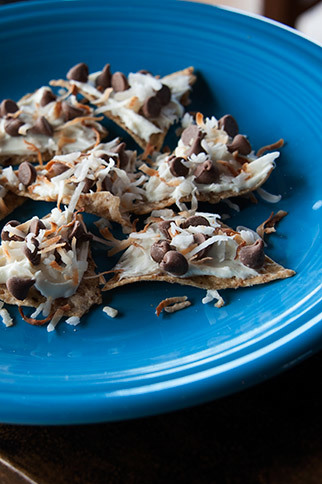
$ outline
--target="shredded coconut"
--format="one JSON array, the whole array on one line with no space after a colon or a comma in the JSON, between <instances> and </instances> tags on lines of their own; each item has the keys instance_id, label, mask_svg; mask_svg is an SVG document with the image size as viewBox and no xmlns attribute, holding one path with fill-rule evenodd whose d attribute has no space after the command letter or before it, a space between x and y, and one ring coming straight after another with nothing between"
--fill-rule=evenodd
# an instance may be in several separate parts
<instances>
[{"instance_id":1,"label":"shredded coconut","mask_svg":"<svg viewBox=\"0 0 322 484\"><path fill-rule=\"evenodd\" d=\"M103 312L107 314L109 317L114 318L118 315L118 310L109 306L104 306L102 310L103 310Z\"/></svg>"}]
</instances>

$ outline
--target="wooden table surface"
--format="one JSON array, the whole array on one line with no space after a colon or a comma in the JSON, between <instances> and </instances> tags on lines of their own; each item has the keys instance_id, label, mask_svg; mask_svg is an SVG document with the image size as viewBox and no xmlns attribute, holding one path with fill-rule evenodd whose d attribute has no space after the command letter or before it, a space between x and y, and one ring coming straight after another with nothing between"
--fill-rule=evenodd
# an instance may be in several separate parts
<instances>
[{"instance_id":1,"label":"wooden table surface","mask_svg":"<svg viewBox=\"0 0 322 484\"><path fill-rule=\"evenodd\" d=\"M130 421L80 426L37 427L0 425L0 484L36 483L41 484L155 484L159 483L234 484L322 484L322 398L320 388L322 368L322 351L274 378L242 392L204 405L163 415Z\"/></svg>"}]
</instances>

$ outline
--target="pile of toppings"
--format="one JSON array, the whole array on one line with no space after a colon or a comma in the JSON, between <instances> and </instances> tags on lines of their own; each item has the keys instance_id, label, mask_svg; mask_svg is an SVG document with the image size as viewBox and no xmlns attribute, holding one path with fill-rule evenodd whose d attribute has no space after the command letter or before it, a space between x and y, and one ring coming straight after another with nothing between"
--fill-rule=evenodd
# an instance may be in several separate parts
<instances>
[{"instance_id":1,"label":"pile of toppings","mask_svg":"<svg viewBox=\"0 0 322 484\"><path fill-rule=\"evenodd\" d=\"M67 208L64 212L56 208L49 215L41 220L36 216L24 223L14 220L6 223L1 232L2 242L0 248L0 284L5 284L8 291L15 299L22 302L30 296L30 291L35 290L46 299L46 315L50 314L50 309L52 301L59 298L68 298L76 292L79 285L88 266L88 260L89 242L92 237L88 232L80 214L70 212Z\"/></svg>"},{"instance_id":2,"label":"pile of toppings","mask_svg":"<svg viewBox=\"0 0 322 484\"><path fill-rule=\"evenodd\" d=\"M101 71L89 74L88 66L84 63L79 63L71 68L67 74L68 81L52 81L51 85L74 86L88 99L98 107L96 114L103 113L108 116L113 116L121 121L122 126L132 135L136 135L141 142L141 146L145 147L152 135L164 133L173 123L183 116L184 106L188 100L187 95L195 78L192 73L193 69L191 68L160 78L151 74L149 71L143 70L126 75L120 71L112 72L110 64L106 64Z\"/></svg>"},{"instance_id":3,"label":"pile of toppings","mask_svg":"<svg viewBox=\"0 0 322 484\"><path fill-rule=\"evenodd\" d=\"M153 211L142 231L130 233L128 240L129 246L115 267L115 271L119 273L119 279L144 276L165 274L181 278L185 278L200 275L211 275L221 278L230 278L234 277L244 279L257 275L265 261L264 248L264 243L257 233L250 230L235 231L223 225L220 221L220 216L216 214L195 213L195 215L189 216L182 214L177 215L170 210Z\"/></svg>"},{"instance_id":4,"label":"pile of toppings","mask_svg":"<svg viewBox=\"0 0 322 484\"><path fill-rule=\"evenodd\" d=\"M228 196L240 195L255 189L265 181L275 165L274 161L280 154L276 151L259 156L254 153L247 138L238 133L238 126L236 120L230 115L226 115L218 120L214 117L204 119L202 115L198 113L195 120L190 114L186 113L182 121L183 131L176 148L172 154L153 154L152 159L152 170L144 164L141 168L144 172L152 174L144 186L148 202L166 202L170 199L176 203L179 209L183 209L182 200L192 200L192 208L197 209L197 200L204 200L217 201ZM279 142L267 148L276 149L284 144L281 139Z\"/></svg>"},{"instance_id":5,"label":"pile of toppings","mask_svg":"<svg viewBox=\"0 0 322 484\"><path fill-rule=\"evenodd\" d=\"M70 209L74 210L81 194L91 193L108 192L120 199L121 207L125 210L131 210L135 201L143 200L144 192L141 187L147 177L140 172L135 170L136 157L136 151L127 150L125 144L117 138L109 142L100 144L86 153L76 152L65 155L56 155L48 164L35 166L25 160L16 171L11 166L3 169L1 179L6 187L22 195L27 191L28 197L47 200L57 200L59 205L61 200L70 202ZM100 215L104 216L103 207Z\"/></svg>"},{"instance_id":6,"label":"pile of toppings","mask_svg":"<svg viewBox=\"0 0 322 484\"><path fill-rule=\"evenodd\" d=\"M95 144L98 134L103 135L105 131L101 124L93 117L93 109L85 104L78 101L76 94L68 91L58 95L54 94L50 87L44 86L32 93L25 96L17 103L10 99L4 99L0 105L0 156L4 165L15 161L14 157L23 155L30 156L31 152L49 153L48 159L54 153L67 153L78 150L86 150Z\"/></svg>"}]
</instances>

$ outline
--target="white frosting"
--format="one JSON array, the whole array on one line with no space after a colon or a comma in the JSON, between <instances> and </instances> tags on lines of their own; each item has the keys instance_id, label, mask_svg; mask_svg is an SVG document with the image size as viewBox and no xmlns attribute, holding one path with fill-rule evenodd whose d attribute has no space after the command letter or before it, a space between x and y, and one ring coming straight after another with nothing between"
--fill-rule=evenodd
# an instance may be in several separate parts
<instances>
[{"instance_id":1,"label":"white frosting","mask_svg":"<svg viewBox=\"0 0 322 484\"><path fill-rule=\"evenodd\" d=\"M21 155L29 155L34 153L28 147L27 142L36 146L42 153L47 151L54 153L58 152L60 139L63 136L70 139L72 141L63 145L60 151L62 153L68 153L74 151L83 151L94 145L96 141L96 134L90 126L86 126L79 122L75 124L69 124L65 122L61 114L57 118L57 111L55 107L58 102L63 100L72 106L77 107L77 101L74 95L65 96L67 95L58 96L56 100L44 106L39 105L43 92L49 88L44 86L37 90L33 93L25 96L17 103L21 112L18 118L25 123L20 129L21 136L10 136L4 131L5 118L0 118L0 156ZM41 134L32 134L26 130L33 126L36 119L43 115L52 126L54 130L53 136L48 136ZM102 127L99 123L91 121L91 123L97 130L102 131ZM93 110L88 114L93 116ZM88 112L84 111L85 116Z\"/></svg>"},{"instance_id":2,"label":"white frosting","mask_svg":"<svg viewBox=\"0 0 322 484\"><path fill-rule=\"evenodd\" d=\"M7 280L12 277L24 277L36 280L34 285L41 294L47 298L55 299L62 297L64 298L72 296L76 291L88 266L88 242L81 243L80 249L76 249L76 241L74 238L71 244L72 248L67 251L59 247L58 251L64 263L60 267L60 271L49 264L55 260L54 253L54 249L41 254L41 259L40 264L33 265L23 253L23 248L26 243L29 248L33 247L30 241L30 237L28 234L25 241L2 241L0 248L0 284L6 284ZM56 236L58 228L63 225L68 224L71 220L71 214L67 208L64 212L60 212L56 207L51 214L42 220L47 229L42 229L37 237L40 251L46 249L48 239ZM45 231L51 227L51 221L58 225L55 235L54 233L45 238ZM27 234L31 220L21 225L18 229L19 233Z\"/></svg>"},{"instance_id":3,"label":"white frosting","mask_svg":"<svg viewBox=\"0 0 322 484\"><path fill-rule=\"evenodd\" d=\"M257 275L257 271L246 266L240 262L236 255L238 244L233 235L219 234L220 225L217 221L220 215L213 215L208 218L208 214L200 213L195 214L206 217L210 223L210 227L200 226L183 229L173 224L176 229L179 233L172 238L171 245L174 245L178 251L185 251L193 242L193 234L198 232L210 235L210 239L196 248L185 254L189 264L189 270L181 278L200 275L212 275L221 278L228 278L235 277L245 279ZM137 242L140 247L132 245L126 250L115 267L116 270L121 270L119 276L121 279L129 277L157 274L166 274L160 268L159 264L152 259L150 255L150 251L153 243L165 237L160 233L157 222L150 225L147 231L139 233L132 233L128 236ZM209 244L213 244L206 256L212 258L200 264L196 264L191 260L194 254L201 250ZM158 211L158 216L165 220L184 220L182 217L171 214L167 211ZM246 239L250 241L250 237L245 236L244 240L247 243ZM244 235L248 230L244 229Z\"/></svg>"}]
</instances>

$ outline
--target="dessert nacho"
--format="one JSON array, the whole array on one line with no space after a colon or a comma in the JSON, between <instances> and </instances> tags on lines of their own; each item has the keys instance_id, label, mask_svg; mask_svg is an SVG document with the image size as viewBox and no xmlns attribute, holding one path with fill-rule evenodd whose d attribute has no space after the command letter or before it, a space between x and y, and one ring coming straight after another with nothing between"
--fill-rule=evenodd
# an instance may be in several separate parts
<instances>
[{"instance_id":1,"label":"dessert nacho","mask_svg":"<svg viewBox=\"0 0 322 484\"><path fill-rule=\"evenodd\" d=\"M184 129L176 147L172 153L157 154L153 156L149 166L145 164L141 165L141 170L150 176L144 187L147 204L138 207L137 213L148 213L153 210L170 206L176 202L179 209L183 209L182 202L192 202L192 209L197 209L197 201L205 201L215 203L228 198L248 194L261 186L267 179L274 168L275 162L279 155L278 149L283 145L283 140L264 148L255 154L246 136L239 134L239 130L236 120L230 115L226 115L218 120L214 117L205 119L200 112L194 117L186 113L182 121Z\"/></svg>"},{"instance_id":2,"label":"dessert nacho","mask_svg":"<svg viewBox=\"0 0 322 484\"><path fill-rule=\"evenodd\" d=\"M71 68L67 74L67 80L51 81L50 85L69 87L73 86L93 104L97 106L96 114L104 114L129 133L142 148L153 147L159 150L170 127L184 115L184 107L189 101L189 92L196 79L192 66L163 77L155 76L144 70L129 73L126 77L124 73L117 71L112 73L110 64L106 64L101 71L90 74L87 64L79 63Z\"/></svg>"},{"instance_id":3,"label":"dessert nacho","mask_svg":"<svg viewBox=\"0 0 322 484\"><path fill-rule=\"evenodd\" d=\"M283 267L270 259L264 252L264 243L257 233L249 229L234 230L221 223L219 215L208 213L187 213L176 214L170 209L152 212L143 230L131 233L127 239L119 242L110 253L111 255L120 250L126 249L113 270L115 274L105 285L103 290L109 290L123 285L140 281L161 281L192 286L208 290L215 290L229 288L236 288L269 282L278 279L282 279L292 276L294 272Z\"/></svg>"},{"instance_id":4,"label":"dessert nacho","mask_svg":"<svg viewBox=\"0 0 322 484\"><path fill-rule=\"evenodd\" d=\"M92 107L78 101L76 96L71 90L56 96L49 86L44 86L31 93L26 95L17 102L10 99L4 99L0 105L0 165L6 166L16 164L27 160L31 162L37 161L40 157L44 160L48 160L56 154L66 154L73 151L84 151L94 146L98 138L101 140L107 132L94 116Z\"/></svg>"},{"instance_id":5,"label":"dessert nacho","mask_svg":"<svg viewBox=\"0 0 322 484\"><path fill-rule=\"evenodd\" d=\"M93 305L101 303L101 294L95 274L95 265L91 257L89 242L92 236L88 231L79 213L72 213L67 207L63 212L55 207L47 217L40 219L36 216L24 223L14 220L7 223L3 228L1 233L0 258L0 300L6 303L19 306L20 315L29 323L36 325L41 325L50 322L51 328L63 317L78 319L90 309ZM21 306L35 307L36 311L29 317L25 317ZM35 319L40 313L44 315L43 319Z\"/></svg>"},{"instance_id":6,"label":"dessert nacho","mask_svg":"<svg viewBox=\"0 0 322 484\"><path fill-rule=\"evenodd\" d=\"M126 144L116 138L108 143L102 143L85 153L78 151L65 155L57 155L47 163L35 166L25 160L15 171L12 167L4 168L0 176L0 181L6 189L11 191L20 196L31 198L35 200L56 201L70 206L72 211L76 208L125 225L130 225L129 214L137 202L143 200L143 191L141 187L146 178L142 172L134 171L137 157L136 151L126 149Z\"/></svg>"}]
</instances>

